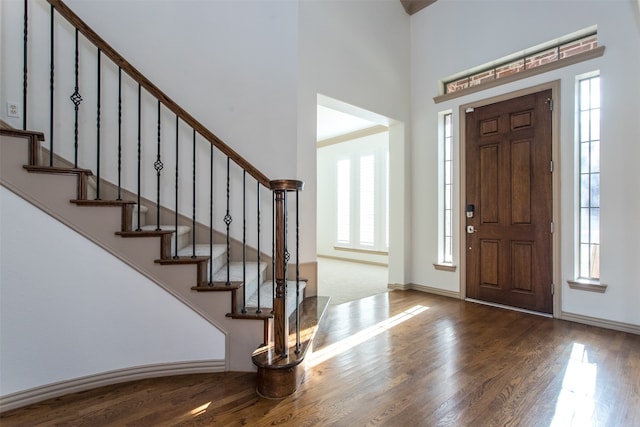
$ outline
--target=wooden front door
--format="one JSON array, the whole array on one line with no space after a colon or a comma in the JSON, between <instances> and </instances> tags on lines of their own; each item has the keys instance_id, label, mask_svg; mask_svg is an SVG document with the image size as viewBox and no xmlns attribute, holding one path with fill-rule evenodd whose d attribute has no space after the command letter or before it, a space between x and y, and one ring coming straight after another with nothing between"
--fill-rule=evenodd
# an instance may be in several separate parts
<instances>
[{"instance_id":1,"label":"wooden front door","mask_svg":"<svg viewBox=\"0 0 640 427\"><path fill-rule=\"evenodd\" d=\"M474 109L466 113L466 204L463 218L466 222L466 260L466 296L470 298L546 313L552 313L552 186L551 89Z\"/></svg>"}]
</instances>

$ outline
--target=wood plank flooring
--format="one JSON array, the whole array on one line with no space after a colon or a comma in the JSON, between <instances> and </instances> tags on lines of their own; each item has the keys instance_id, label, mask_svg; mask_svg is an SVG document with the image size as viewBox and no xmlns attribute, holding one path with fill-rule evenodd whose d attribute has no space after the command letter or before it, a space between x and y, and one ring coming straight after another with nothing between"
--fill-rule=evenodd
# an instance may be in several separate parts
<instances>
[{"instance_id":1,"label":"wood plank flooring","mask_svg":"<svg viewBox=\"0 0 640 427\"><path fill-rule=\"evenodd\" d=\"M1 426L222 426L613 426L640 427L640 336L491 307L413 291L395 291L331 307L317 338L310 369L296 395L282 400L267 400L255 394L255 373L232 373L182 376L139 381L73 394L8 412L0 416Z\"/></svg>"}]
</instances>

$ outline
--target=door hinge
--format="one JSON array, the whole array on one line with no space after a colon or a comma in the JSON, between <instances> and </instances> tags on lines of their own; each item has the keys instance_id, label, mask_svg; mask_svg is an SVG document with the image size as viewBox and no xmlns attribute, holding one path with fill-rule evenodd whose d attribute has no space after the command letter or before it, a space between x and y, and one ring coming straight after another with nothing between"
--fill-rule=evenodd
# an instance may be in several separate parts
<instances>
[{"instance_id":1,"label":"door hinge","mask_svg":"<svg viewBox=\"0 0 640 427\"><path fill-rule=\"evenodd\" d=\"M550 172L553 173L554 169L554 164L552 159L550 162Z\"/></svg>"},{"instance_id":2,"label":"door hinge","mask_svg":"<svg viewBox=\"0 0 640 427\"><path fill-rule=\"evenodd\" d=\"M555 230L554 223L555 222L551 222L550 227L551 234L553 234Z\"/></svg>"},{"instance_id":3,"label":"door hinge","mask_svg":"<svg viewBox=\"0 0 640 427\"><path fill-rule=\"evenodd\" d=\"M551 283L551 295L554 295L555 293L555 288L553 283Z\"/></svg>"},{"instance_id":4,"label":"door hinge","mask_svg":"<svg viewBox=\"0 0 640 427\"><path fill-rule=\"evenodd\" d=\"M552 98L547 98L547 100L545 101L549 106L550 111L553 111L554 106L554 102Z\"/></svg>"}]
</instances>

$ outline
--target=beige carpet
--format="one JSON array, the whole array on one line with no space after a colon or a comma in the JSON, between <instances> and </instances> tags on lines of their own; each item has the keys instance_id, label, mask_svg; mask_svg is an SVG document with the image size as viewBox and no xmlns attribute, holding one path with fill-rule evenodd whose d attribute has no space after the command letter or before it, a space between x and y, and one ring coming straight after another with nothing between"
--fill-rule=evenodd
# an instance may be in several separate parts
<instances>
[{"instance_id":1,"label":"beige carpet","mask_svg":"<svg viewBox=\"0 0 640 427\"><path fill-rule=\"evenodd\" d=\"M387 292L388 276L388 271L387 267L373 265L321 257L318 257L318 294L322 296L331 296L331 304L335 305L363 298L380 293Z\"/></svg>"}]
</instances>

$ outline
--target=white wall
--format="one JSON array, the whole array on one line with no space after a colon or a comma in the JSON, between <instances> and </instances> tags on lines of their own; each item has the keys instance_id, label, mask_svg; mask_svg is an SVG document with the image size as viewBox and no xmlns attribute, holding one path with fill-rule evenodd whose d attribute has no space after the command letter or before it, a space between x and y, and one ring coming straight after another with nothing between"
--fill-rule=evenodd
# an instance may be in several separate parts
<instances>
[{"instance_id":1,"label":"white wall","mask_svg":"<svg viewBox=\"0 0 640 427\"><path fill-rule=\"evenodd\" d=\"M299 6L299 53L300 57L298 103L298 175L307 182L305 201L302 216L313 222L312 227L316 229L316 96L320 94L392 119L390 130L391 182L392 211L390 221L394 227L389 258L389 280L393 283L404 283L404 256L408 243L408 222L404 220L409 211L408 182L404 180L410 171L404 167L408 141L403 129L410 124L409 91L409 18L398 0L367 1L320 0L316 1L300 1ZM306 243L314 245L307 250L315 250L315 240Z\"/></svg>"},{"instance_id":2,"label":"white wall","mask_svg":"<svg viewBox=\"0 0 640 427\"><path fill-rule=\"evenodd\" d=\"M640 170L637 166L640 150L638 143L640 100L640 28L636 1L629 0L610 0L575 2L539 1L466 1L440 0L412 17L412 112L414 117L413 138L413 240L411 282L458 292L462 279L459 273L436 271L430 263L437 261L437 113L452 108L455 130L458 123L458 106L516 90L561 79L560 168L555 171L561 174L561 233L562 311L571 313L639 325L640 317L637 307L640 302L640 249L636 243L640 235L638 212L640 208ZM601 281L609 286L605 295L569 289L566 281L575 278L574 238L575 162L574 126L575 76L600 69L602 81L601 216L602 245L601 250ZM599 44L607 47L603 57L436 105L432 98L439 94L439 80L456 73L593 25L597 25ZM456 187L454 211L461 212L458 189ZM460 248L458 243L454 251L454 264L460 261ZM455 149L455 169L459 170L459 152ZM460 136L454 133L454 146L458 146ZM454 227L458 231L460 218L458 214Z\"/></svg>"},{"instance_id":3,"label":"white wall","mask_svg":"<svg viewBox=\"0 0 640 427\"><path fill-rule=\"evenodd\" d=\"M0 186L0 366L0 396L62 381L132 367L179 362L225 360L225 337L223 333L158 286L102 249L4 188Z\"/></svg>"}]
</instances>

